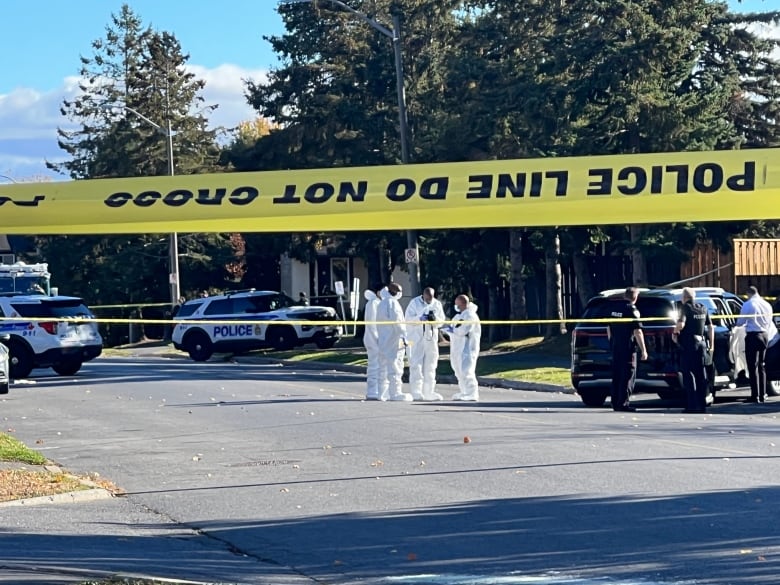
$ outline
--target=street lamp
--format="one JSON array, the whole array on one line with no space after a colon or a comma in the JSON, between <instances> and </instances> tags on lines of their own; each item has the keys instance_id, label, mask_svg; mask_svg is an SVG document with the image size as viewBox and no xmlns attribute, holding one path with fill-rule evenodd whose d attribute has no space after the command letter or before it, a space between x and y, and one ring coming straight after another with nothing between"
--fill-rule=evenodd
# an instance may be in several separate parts
<instances>
[{"instance_id":1,"label":"street lamp","mask_svg":"<svg viewBox=\"0 0 780 585\"><path fill-rule=\"evenodd\" d=\"M122 104L104 104L103 109L112 110L116 108L120 108L131 113L152 126L159 132L166 136L167 144L167 153L168 173L171 177L175 176L175 172L173 150L173 137L175 133L172 130L170 116L167 120L166 127L160 125L133 108ZM170 236L169 243L169 278L171 305L172 308L178 304L180 296L179 261L177 232L173 232Z\"/></svg>"},{"instance_id":2,"label":"street lamp","mask_svg":"<svg viewBox=\"0 0 780 585\"><path fill-rule=\"evenodd\" d=\"M401 158L402 164L410 163L409 150L409 132L404 82L402 55L402 33L400 17L397 13L392 16L393 28L388 28L369 16L351 7L340 0L282 0L281 4L296 4L301 3L316 4L320 2L328 2L354 15L392 41L395 65L401 150ZM407 230L407 248L413 251L412 258L408 258L407 264L410 277L410 288L411 296L417 296L420 292L419 252L416 230Z\"/></svg>"}]
</instances>

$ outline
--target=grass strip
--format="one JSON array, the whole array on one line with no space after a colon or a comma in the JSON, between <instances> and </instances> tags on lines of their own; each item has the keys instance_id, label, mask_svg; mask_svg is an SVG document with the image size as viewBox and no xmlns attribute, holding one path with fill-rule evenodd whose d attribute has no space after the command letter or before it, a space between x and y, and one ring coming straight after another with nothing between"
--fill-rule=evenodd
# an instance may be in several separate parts
<instances>
[{"instance_id":1,"label":"grass strip","mask_svg":"<svg viewBox=\"0 0 780 585\"><path fill-rule=\"evenodd\" d=\"M0 461L8 461L25 463L33 465L42 465L46 463L47 459L39 453L29 448L21 442L9 435L4 433L0 433Z\"/></svg>"}]
</instances>

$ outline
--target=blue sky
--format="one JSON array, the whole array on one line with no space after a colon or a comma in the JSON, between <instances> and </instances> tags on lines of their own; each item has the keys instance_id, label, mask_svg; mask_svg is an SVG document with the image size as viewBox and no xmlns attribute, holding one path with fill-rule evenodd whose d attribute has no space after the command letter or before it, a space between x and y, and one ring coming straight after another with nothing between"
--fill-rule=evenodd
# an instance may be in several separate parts
<instances>
[{"instance_id":1,"label":"blue sky","mask_svg":"<svg viewBox=\"0 0 780 585\"><path fill-rule=\"evenodd\" d=\"M112 14L118 14L123 2L119 0L2 0L2 25L0 36L0 49L5 56L0 77L0 95L19 87L31 87L43 90L56 89L65 76L78 74L79 55L92 55L91 42L103 36ZM268 43L262 40L263 35L279 34L283 31L281 19L277 13L275 0L126 0L128 4L147 26L174 33L193 64L212 69L227 62L249 69L266 69L276 61Z\"/></svg>"},{"instance_id":2,"label":"blue sky","mask_svg":"<svg viewBox=\"0 0 780 585\"><path fill-rule=\"evenodd\" d=\"M174 33L190 57L189 64L193 72L207 82L204 94L207 103L220 105L211 121L214 125L230 127L254 117L254 111L245 103L243 79L260 80L277 60L263 36L283 34L281 19L276 11L278 0L70 0L1 0L3 25L0 31L0 52L3 56L0 72L0 174L19 180L32 180L46 177L63 180L45 169L44 160L56 160L63 156L56 143L56 127L67 127L67 121L58 114L62 99L75 96L80 55L92 56L91 41L103 38L112 13L118 13L123 3L127 3L146 25ZM729 0L733 9L742 12L780 10L780 0Z\"/></svg>"}]
</instances>

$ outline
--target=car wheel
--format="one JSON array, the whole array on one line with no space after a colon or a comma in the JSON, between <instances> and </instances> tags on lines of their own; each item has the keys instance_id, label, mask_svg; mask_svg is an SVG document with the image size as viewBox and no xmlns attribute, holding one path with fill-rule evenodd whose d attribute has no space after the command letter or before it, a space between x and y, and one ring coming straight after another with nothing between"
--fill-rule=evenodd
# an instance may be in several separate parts
<instances>
[{"instance_id":1,"label":"car wheel","mask_svg":"<svg viewBox=\"0 0 780 585\"><path fill-rule=\"evenodd\" d=\"M315 343L318 349L329 349L334 347L337 341L337 338L324 338L322 339L318 339Z\"/></svg>"},{"instance_id":2,"label":"car wheel","mask_svg":"<svg viewBox=\"0 0 780 585\"><path fill-rule=\"evenodd\" d=\"M33 363L34 355L32 351L26 343L17 339L12 339L9 343L9 377L12 379L20 379L27 378L30 374L33 368Z\"/></svg>"},{"instance_id":3,"label":"car wheel","mask_svg":"<svg viewBox=\"0 0 780 585\"><path fill-rule=\"evenodd\" d=\"M7 382L0 384L0 395L9 393L9 384L10 383Z\"/></svg>"},{"instance_id":4,"label":"car wheel","mask_svg":"<svg viewBox=\"0 0 780 585\"><path fill-rule=\"evenodd\" d=\"M199 330L189 333L184 341L183 345L192 360L200 362L207 361L213 354L213 345L207 334L202 331Z\"/></svg>"},{"instance_id":5,"label":"car wheel","mask_svg":"<svg viewBox=\"0 0 780 585\"><path fill-rule=\"evenodd\" d=\"M78 360L67 360L53 365L52 368L57 374L64 376L68 376L76 374L80 369L82 365L82 362Z\"/></svg>"},{"instance_id":6,"label":"car wheel","mask_svg":"<svg viewBox=\"0 0 780 585\"><path fill-rule=\"evenodd\" d=\"M585 389L581 389L577 391L583 403L589 407L599 407L603 406L609 393L603 390Z\"/></svg>"},{"instance_id":7,"label":"car wheel","mask_svg":"<svg viewBox=\"0 0 780 585\"><path fill-rule=\"evenodd\" d=\"M288 350L294 348L298 341L295 331L290 326L270 326L266 335L267 342L276 350Z\"/></svg>"},{"instance_id":8,"label":"car wheel","mask_svg":"<svg viewBox=\"0 0 780 585\"><path fill-rule=\"evenodd\" d=\"M682 401L683 394L679 391L671 390L662 390L657 392L657 394L662 400L673 401Z\"/></svg>"},{"instance_id":9,"label":"car wheel","mask_svg":"<svg viewBox=\"0 0 780 585\"><path fill-rule=\"evenodd\" d=\"M780 380L773 380L767 384L766 393L770 396L780 396Z\"/></svg>"}]
</instances>

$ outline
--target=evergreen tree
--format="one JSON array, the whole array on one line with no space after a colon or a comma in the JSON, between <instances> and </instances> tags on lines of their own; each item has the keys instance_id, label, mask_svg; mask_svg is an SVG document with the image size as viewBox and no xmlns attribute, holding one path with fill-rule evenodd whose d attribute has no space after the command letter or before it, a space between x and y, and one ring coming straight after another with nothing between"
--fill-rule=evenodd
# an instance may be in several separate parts
<instances>
[{"instance_id":1,"label":"evergreen tree","mask_svg":"<svg viewBox=\"0 0 780 585\"><path fill-rule=\"evenodd\" d=\"M268 82L246 84L249 101L261 117L273 120L276 125L250 148L235 149L226 158L237 170L265 170L394 164L400 161L400 137L393 46L391 40L355 16L326 1L315 5L279 5L287 32L283 36L267 38L282 59L284 65L270 72ZM429 106L421 100L430 87L437 85L442 69L438 64L443 48L453 33L455 20L452 9L460 4L454 0L406 0L399 2L384 0L350 0L347 4L389 29L393 27L392 14L400 14L403 43L404 71L413 161L433 160L426 148L436 139L430 136ZM373 279L386 277L385 257L394 265L402 259L405 240L398 233L372 235L354 232L334 238L324 237L338 243L338 250L354 250L364 257Z\"/></svg>"},{"instance_id":2,"label":"evergreen tree","mask_svg":"<svg viewBox=\"0 0 780 585\"><path fill-rule=\"evenodd\" d=\"M417 162L660 152L771 145L776 143L777 63L769 56L776 43L760 39L743 25L750 20L777 21L778 14L743 16L731 14L723 3L706 0L632 0L565 2L558 0L451 0L346 0L351 7L381 19L398 8L403 16L404 50L413 160ZM395 85L390 42L364 23L327 2L280 6L287 34L268 39L284 61L266 83L249 83L248 98L259 114L279 125L231 161L241 171L397 163L399 153ZM562 228L511 233L506 230L457 230L421 233L424 281L480 295L499 312L506 277L512 276L512 317L525 317L522 287L515 283L544 273L542 264L571 257L580 280L590 277L589 258L598 244L645 259L680 261L679 242L694 241L708 230L682 221L672 226L644 226L627 231L625 226ZM323 238L354 250L377 249L377 240L364 233ZM478 244L483 241L502 242L511 266ZM404 248L401 239L389 238L392 258ZM561 253L543 248L555 241L554 234L560 237ZM558 296L553 282L547 298ZM435 252L435 266L424 260ZM583 283L583 290L593 290L592 283Z\"/></svg>"},{"instance_id":3,"label":"evergreen tree","mask_svg":"<svg viewBox=\"0 0 780 585\"><path fill-rule=\"evenodd\" d=\"M125 3L107 26L105 37L92 42L93 56L81 58L80 93L75 99L63 101L62 114L79 127L74 130L58 130L60 146L69 157L63 163L48 163L49 168L78 179L109 177L130 177L169 174L168 139L172 141L175 174L215 171L219 154L215 131L208 129L208 115L216 106L205 105L200 93L205 83L186 70L187 57L174 35L143 26L139 17ZM123 236L38 237L39 252L50 265L54 275L67 272L62 289L83 294L92 304L160 301L168 298L168 235ZM182 294L206 288L204 280L221 285L230 277L225 268L234 260L234 247L229 234L192 234L180 238Z\"/></svg>"}]
</instances>

